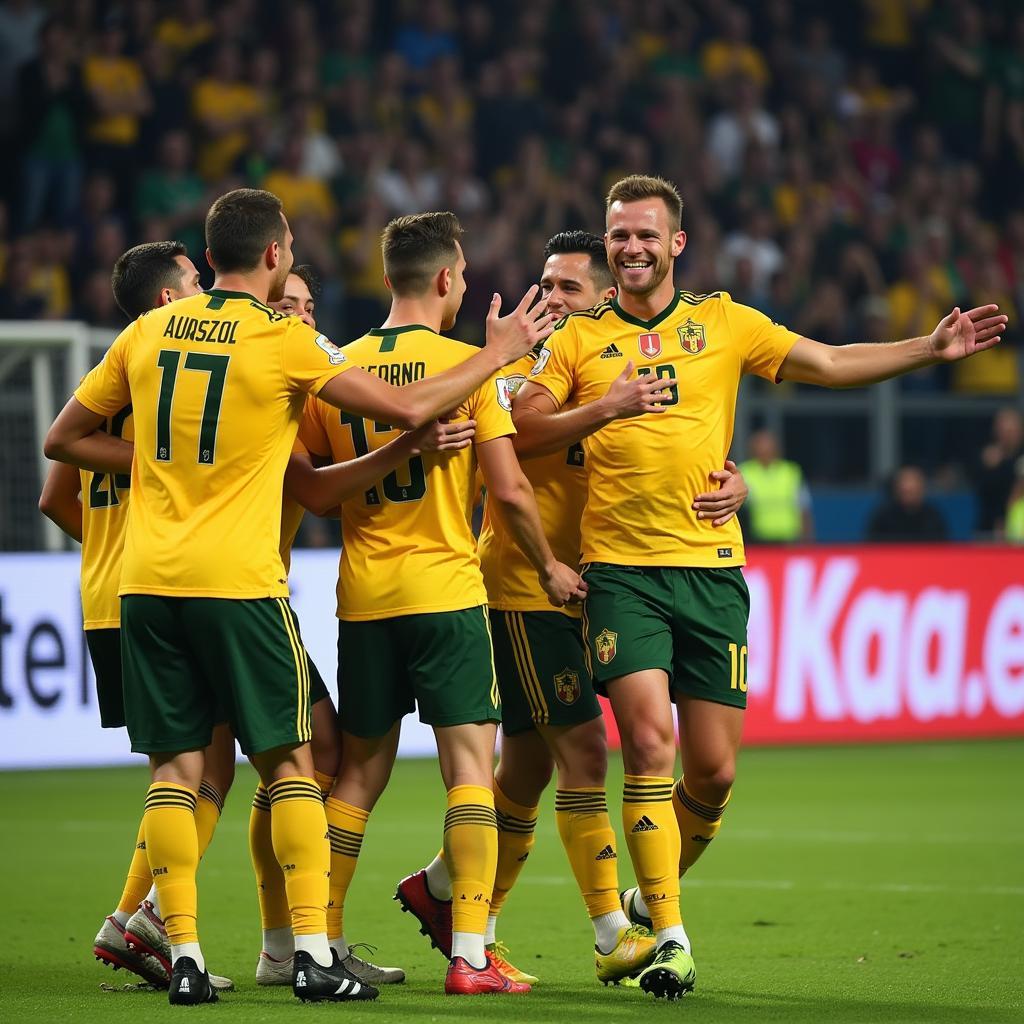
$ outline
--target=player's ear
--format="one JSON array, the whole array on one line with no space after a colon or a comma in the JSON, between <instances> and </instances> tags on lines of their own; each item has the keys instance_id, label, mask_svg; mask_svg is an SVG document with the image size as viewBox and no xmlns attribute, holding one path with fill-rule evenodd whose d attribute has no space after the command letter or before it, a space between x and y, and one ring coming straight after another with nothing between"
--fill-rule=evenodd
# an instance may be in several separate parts
<instances>
[{"instance_id":1,"label":"player's ear","mask_svg":"<svg viewBox=\"0 0 1024 1024\"><path fill-rule=\"evenodd\" d=\"M602 300L609 300L613 298L617 295L617 289L614 285L602 291L601 296Z\"/></svg>"},{"instance_id":2,"label":"player's ear","mask_svg":"<svg viewBox=\"0 0 1024 1024\"><path fill-rule=\"evenodd\" d=\"M678 257L682 252L685 247L687 237L685 231L680 230L673 235L671 250L672 257Z\"/></svg>"},{"instance_id":3,"label":"player's ear","mask_svg":"<svg viewBox=\"0 0 1024 1024\"><path fill-rule=\"evenodd\" d=\"M439 272L436 279L437 292L440 297L444 297L451 291L453 280L452 268L444 265Z\"/></svg>"},{"instance_id":4,"label":"player's ear","mask_svg":"<svg viewBox=\"0 0 1024 1024\"><path fill-rule=\"evenodd\" d=\"M211 269L216 273L216 267L212 259L211 251L208 247L205 251L205 257L208 264Z\"/></svg>"},{"instance_id":5,"label":"player's ear","mask_svg":"<svg viewBox=\"0 0 1024 1024\"><path fill-rule=\"evenodd\" d=\"M173 301L173 296L169 288L164 288L160 294L160 305L166 305Z\"/></svg>"},{"instance_id":6,"label":"player's ear","mask_svg":"<svg viewBox=\"0 0 1024 1024\"><path fill-rule=\"evenodd\" d=\"M280 262L280 244L276 239L269 244L265 253L265 260L267 268L272 270L277 268Z\"/></svg>"}]
</instances>

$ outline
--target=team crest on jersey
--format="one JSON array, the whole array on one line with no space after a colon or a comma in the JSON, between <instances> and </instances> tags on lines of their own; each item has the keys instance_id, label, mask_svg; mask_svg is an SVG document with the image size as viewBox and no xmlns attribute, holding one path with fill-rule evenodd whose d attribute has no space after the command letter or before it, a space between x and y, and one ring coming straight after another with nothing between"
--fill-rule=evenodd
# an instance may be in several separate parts
<instances>
[{"instance_id":1,"label":"team crest on jersey","mask_svg":"<svg viewBox=\"0 0 1024 1024\"><path fill-rule=\"evenodd\" d=\"M646 333L638 335L638 345L641 353L646 357L650 359L659 356L662 351L662 345L659 333L655 332L653 333Z\"/></svg>"},{"instance_id":2,"label":"team crest on jersey","mask_svg":"<svg viewBox=\"0 0 1024 1024\"><path fill-rule=\"evenodd\" d=\"M550 349L543 347L537 355L536 361L530 370L530 376L535 376L540 374L546 366L551 354Z\"/></svg>"},{"instance_id":3,"label":"team crest on jersey","mask_svg":"<svg viewBox=\"0 0 1024 1024\"><path fill-rule=\"evenodd\" d=\"M617 653L617 633L608 629L604 629L595 639L595 644L598 660L603 664L607 665L613 660Z\"/></svg>"},{"instance_id":4,"label":"team crest on jersey","mask_svg":"<svg viewBox=\"0 0 1024 1024\"><path fill-rule=\"evenodd\" d=\"M512 408L512 396L514 392L511 391L508 378L500 377L495 379L498 402L501 408L507 412L510 412Z\"/></svg>"},{"instance_id":5,"label":"team crest on jersey","mask_svg":"<svg viewBox=\"0 0 1024 1024\"><path fill-rule=\"evenodd\" d=\"M686 322L677 329L682 350L688 354L698 354L705 349L707 343L705 325L694 322L690 317Z\"/></svg>"},{"instance_id":6,"label":"team crest on jersey","mask_svg":"<svg viewBox=\"0 0 1024 1024\"><path fill-rule=\"evenodd\" d=\"M581 692L579 677L576 672L567 667L554 676L555 692L559 701L567 706L576 702L580 696Z\"/></svg>"},{"instance_id":7,"label":"team crest on jersey","mask_svg":"<svg viewBox=\"0 0 1024 1024\"><path fill-rule=\"evenodd\" d=\"M332 365L340 365L346 361L346 357L337 346L323 335L319 333L315 339L315 344L323 350L328 355L329 361Z\"/></svg>"},{"instance_id":8,"label":"team crest on jersey","mask_svg":"<svg viewBox=\"0 0 1024 1024\"><path fill-rule=\"evenodd\" d=\"M521 374L516 374L506 378L507 389L510 397L514 398L528 378Z\"/></svg>"}]
</instances>

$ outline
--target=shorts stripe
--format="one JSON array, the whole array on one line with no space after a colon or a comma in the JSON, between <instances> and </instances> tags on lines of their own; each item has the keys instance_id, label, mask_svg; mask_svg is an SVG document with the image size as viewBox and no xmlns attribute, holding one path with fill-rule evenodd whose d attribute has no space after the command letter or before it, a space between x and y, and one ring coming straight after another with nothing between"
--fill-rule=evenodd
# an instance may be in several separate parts
<instances>
[{"instance_id":1,"label":"shorts stripe","mask_svg":"<svg viewBox=\"0 0 1024 1024\"><path fill-rule=\"evenodd\" d=\"M482 605L481 608L488 638L490 662L492 679L491 680L490 697L491 703L493 708L498 708L500 704L500 694L494 657L494 648L489 615L489 610L487 605Z\"/></svg>"},{"instance_id":2,"label":"shorts stripe","mask_svg":"<svg viewBox=\"0 0 1024 1024\"><path fill-rule=\"evenodd\" d=\"M509 612L510 634L515 637L514 647L519 653L518 663L521 676L528 689L528 693L532 695L531 703L534 721L538 724L546 724L549 720L549 713L530 649L525 623L521 612Z\"/></svg>"},{"instance_id":3,"label":"shorts stripe","mask_svg":"<svg viewBox=\"0 0 1024 1024\"><path fill-rule=\"evenodd\" d=\"M590 645L590 627L586 601L584 600L582 604L582 616L583 642L585 662L587 670L592 679L594 675Z\"/></svg>"},{"instance_id":4,"label":"shorts stripe","mask_svg":"<svg viewBox=\"0 0 1024 1024\"><path fill-rule=\"evenodd\" d=\"M521 653L518 644L518 638L514 630L513 621L514 612L506 612L503 617L509 638L515 664L517 675L520 681L521 687L529 705L531 719L536 723L538 719L539 712L527 674L523 666Z\"/></svg>"},{"instance_id":5,"label":"shorts stripe","mask_svg":"<svg viewBox=\"0 0 1024 1024\"><path fill-rule=\"evenodd\" d=\"M308 742L311 738L311 730L308 723L309 715L309 676L306 652L299 639L294 624L290 607L284 598L276 598L292 650L295 665L298 692L296 720L296 734L300 742Z\"/></svg>"}]
</instances>

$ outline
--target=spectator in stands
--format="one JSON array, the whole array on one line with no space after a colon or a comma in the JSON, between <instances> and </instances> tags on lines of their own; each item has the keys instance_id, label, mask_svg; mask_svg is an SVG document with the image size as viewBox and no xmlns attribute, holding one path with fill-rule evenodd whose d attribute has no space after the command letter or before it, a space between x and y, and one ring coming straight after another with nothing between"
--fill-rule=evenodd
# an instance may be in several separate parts
<instances>
[{"instance_id":1,"label":"spectator in stands","mask_svg":"<svg viewBox=\"0 0 1024 1024\"><path fill-rule=\"evenodd\" d=\"M984 538L997 538L1002 535L1007 506L1015 483L1016 467L1024 453L1024 418L1018 408L1008 406L998 411L992 423L992 441L983 448L974 470L974 477L978 516L976 523L977 533Z\"/></svg>"},{"instance_id":2,"label":"spectator in stands","mask_svg":"<svg viewBox=\"0 0 1024 1024\"><path fill-rule=\"evenodd\" d=\"M923 473L917 466L904 466L897 470L893 477L889 490L889 495L875 510L870 519L867 531L867 540L877 542L941 542L948 538L948 526L940 509L926 498L926 481Z\"/></svg>"},{"instance_id":3,"label":"spectator in stands","mask_svg":"<svg viewBox=\"0 0 1024 1024\"><path fill-rule=\"evenodd\" d=\"M749 443L751 458L741 463L740 468L749 489L746 511L749 538L757 542L774 543L790 543L813 540L813 523L810 494L799 465L781 457L778 439L770 430L762 429L751 436Z\"/></svg>"},{"instance_id":4,"label":"spectator in stands","mask_svg":"<svg viewBox=\"0 0 1024 1024\"><path fill-rule=\"evenodd\" d=\"M1024 544L1024 456L1015 463L1015 481L1006 510L1005 539L1011 543L1018 544Z\"/></svg>"}]
</instances>

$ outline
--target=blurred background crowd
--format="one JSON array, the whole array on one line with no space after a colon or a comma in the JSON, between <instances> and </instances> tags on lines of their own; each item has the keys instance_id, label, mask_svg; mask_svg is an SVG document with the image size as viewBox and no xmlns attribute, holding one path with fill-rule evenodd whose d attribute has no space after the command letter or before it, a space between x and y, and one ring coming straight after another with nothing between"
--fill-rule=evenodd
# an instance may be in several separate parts
<instances>
[{"instance_id":1,"label":"blurred background crowd","mask_svg":"<svg viewBox=\"0 0 1024 1024\"><path fill-rule=\"evenodd\" d=\"M1011 320L1002 345L961 365L918 373L899 383L902 392L1004 397L1007 408L965 443L935 430L908 453L934 480L969 484L979 497L978 533L1001 533L1024 447L1019 413L1021 312L1024 307L1024 5L1014 0L858 0L828 5L804 0L606 0L526 0L520 3L441 0L297 0L286 5L248 0L135 0L129 2L7 0L0 5L0 114L5 158L0 164L0 319L77 318L99 326L123 326L109 289L110 266L125 248L143 240L177 237L202 266L203 216L213 196L244 184L280 194L294 230L296 259L315 265L324 284L317 311L320 327L341 343L381 321L387 305L378 244L382 226L395 214L450 207L463 220L470 289L456 332L476 341L492 291L512 299L537 278L545 238L566 227L602 230L604 191L621 174L649 170L675 180L683 196L688 243L679 267L679 284L697 293L722 288L804 335L833 344L926 335L952 306L997 301ZM841 427L823 446L812 418L801 419L801 437L785 436L812 482L847 483L861 472L834 455L845 443Z\"/></svg>"}]
</instances>

